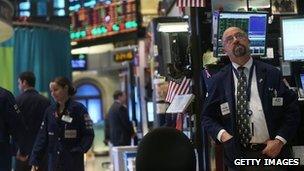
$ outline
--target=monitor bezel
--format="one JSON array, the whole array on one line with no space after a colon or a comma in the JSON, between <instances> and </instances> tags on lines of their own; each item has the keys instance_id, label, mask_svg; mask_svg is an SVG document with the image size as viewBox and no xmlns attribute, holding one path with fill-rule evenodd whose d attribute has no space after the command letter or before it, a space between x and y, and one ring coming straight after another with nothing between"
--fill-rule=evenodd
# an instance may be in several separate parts
<instances>
[{"instance_id":1,"label":"monitor bezel","mask_svg":"<svg viewBox=\"0 0 304 171\"><path fill-rule=\"evenodd\" d=\"M299 19L303 19L304 21L304 15L297 15L295 16L285 16L280 18L280 30L281 40L282 48L281 53L282 51L282 57L284 61L288 61L292 62L297 61L304 61L304 56L303 59L286 59L285 55L284 54L284 41L283 26L283 20L288 20Z\"/></svg>"},{"instance_id":2,"label":"monitor bezel","mask_svg":"<svg viewBox=\"0 0 304 171\"><path fill-rule=\"evenodd\" d=\"M265 47L264 45L265 50L263 55L255 55L251 54L251 56L260 57L266 56L267 52L267 47L268 33L267 35L268 27L268 21L269 13L265 11L260 11L256 12L250 11L219 11L218 13L217 28L216 32L217 36L216 43L216 54L215 52L216 57L220 58L227 57L227 55L219 56L219 38L221 38L219 34L219 24L221 17L219 16L223 13L232 14L265 14L266 16L266 20L265 31L266 29L265 38Z\"/></svg>"}]
</instances>

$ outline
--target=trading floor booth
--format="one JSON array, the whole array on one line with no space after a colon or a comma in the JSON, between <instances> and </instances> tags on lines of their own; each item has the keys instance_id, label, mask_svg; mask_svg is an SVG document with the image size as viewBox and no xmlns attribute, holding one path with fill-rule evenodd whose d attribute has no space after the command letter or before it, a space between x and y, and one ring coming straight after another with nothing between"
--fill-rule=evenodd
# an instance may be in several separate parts
<instances>
[{"instance_id":1,"label":"trading floor booth","mask_svg":"<svg viewBox=\"0 0 304 171\"><path fill-rule=\"evenodd\" d=\"M304 16L297 16L277 17L275 21L279 23L269 23L270 17L268 12L225 12L214 11L212 18L212 32L213 56L219 59L217 66L222 66L229 63L229 60L223 51L222 40L223 33L228 27L235 26L240 28L246 32L250 41L250 48L251 56L258 59L275 66L281 70L283 74L284 80L287 86L294 90L299 95L299 105L301 112L301 117L302 117L299 129L295 130L297 133L293 141L289 143L293 146L294 158L301 158L301 164L304 165L304 94L304 43L303 38L304 22ZM211 141L209 157L210 157L211 169L218 170L225 170L225 165L224 167L222 157L223 152L222 148ZM209 81L205 77L205 83ZM271 51L267 51L271 47ZM219 71L221 67L217 67ZM211 79L212 77L212 71L211 73Z\"/></svg>"},{"instance_id":2,"label":"trading floor booth","mask_svg":"<svg viewBox=\"0 0 304 171\"><path fill-rule=\"evenodd\" d=\"M285 71L285 75L289 75L291 81L291 85L298 94L299 98L299 105L301 112L301 120L299 129L295 131L297 131L297 135L294 140L292 144L295 157L300 158L301 160L301 164L304 165L304 106L304 90L303 92L304 86L304 47L303 36L299 35L303 35L304 25L304 16L292 16L288 17L281 17L282 50L283 58L285 62L289 62L290 70Z\"/></svg>"}]
</instances>

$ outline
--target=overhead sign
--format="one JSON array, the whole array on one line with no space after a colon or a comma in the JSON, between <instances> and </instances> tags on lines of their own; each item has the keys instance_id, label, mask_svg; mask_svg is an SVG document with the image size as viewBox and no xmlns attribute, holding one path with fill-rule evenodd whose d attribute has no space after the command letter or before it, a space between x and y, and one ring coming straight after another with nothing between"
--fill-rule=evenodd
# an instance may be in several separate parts
<instances>
[{"instance_id":1,"label":"overhead sign","mask_svg":"<svg viewBox=\"0 0 304 171\"><path fill-rule=\"evenodd\" d=\"M5 0L0 0L0 42L2 42L10 38L11 37L13 33L13 29L11 24L12 18L14 12L12 4L9 1Z\"/></svg>"},{"instance_id":2,"label":"overhead sign","mask_svg":"<svg viewBox=\"0 0 304 171\"><path fill-rule=\"evenodd\" d=\"M129 61L133 60L134 56L133 50L128 50L130 51L116 52L114 55L114 61L116 62L120 62Z\"/></svg>"}]
</instances>

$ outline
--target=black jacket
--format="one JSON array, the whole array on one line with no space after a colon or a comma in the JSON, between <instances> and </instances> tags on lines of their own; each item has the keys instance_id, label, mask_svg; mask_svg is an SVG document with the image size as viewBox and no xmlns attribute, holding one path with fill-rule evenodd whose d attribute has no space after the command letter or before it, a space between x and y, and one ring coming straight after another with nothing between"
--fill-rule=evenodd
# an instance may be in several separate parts
<instances>
[{"instance_id":1,"label":"black jacket","mask_svg":"<svg viewBox=\"0 0 304 171\"><path fill-rule=\"evenodd\" d=\"M17 104L16 105L15 99L11 92L8 91L0 87L0 170L10 170L11 166L11 157L12 153L10 143L10 136L12 136L13 140L16 142L22 153L29 153L30 151L28 147L24 141L25 137L23 136L27 134L27 130L23 121L23 119L20 111Z\"/></svg>"},{"instance_id":2,"label":"black jacket","mask_svg":"<svg viewBox=\"0 0 304 171\"><path fill-rule=\"evenodd\" d=\"M126 107L115 101L109 110L109 118L110 138L110 142L115 146L117 146L130 145L131 141L131 136L134 132L133 128L128 115L128 111Z\"/></svg>"},{"instance_id":3,"label":"black jacket","mask_svg":"<svg viewBox=\"0 0 304 171\"><path fill-rule=\"evenodd\" d=\"M288 89L282 80L282 76L279 70L272 66L262 62L254 60L254 62L256 69L256 74L258 91L261 101L265 117L270 139L274 139L278 135L287 140L287 143L291 141L295 134L300 122L300 114L297 100L297 96L293 91ZM216 74L213 79L213 83L208 93L207 101L202 114L202 124L209 134L216 142L221 143L216 139L218 132L222 129L224 129L234 137L232 139L224 143L225 161L227 165L233 166L233 162L235 158L240 158L240 143L238 143L238 138L235 121L235 106L234 86L232 70L232 64L229 64ZM272 100L274 96L274 91L277 91L277 97L283 97L283 106L272 106ZM227 102L231 113L222 116L221 112L220 105ZM288 144L283 147L279 156L283 158L288 157Z\"/></svg>"},{"instance_id":4,"label":"black jacket","mask_svg":"<svg viewBox=\"0 0 304 171\"><path fill-rule=\"evenodd\" d=\"M56 118L57 107L58 105L54 104L47 108L45 114L44 119L42 123L33 148L29 163L32 165L38 166L42 159L43 153L48 153L48 170L51 171L58 169L59 166L60 170L73 171L84 171L84 160L83 156L90 148L93 142L94 136L93 123L88 113L86 108L80 103L69 99L66 103L65 111L61 118ZM68 118L70 119L63 119Z\"/></svg>"},{"instance_id":5,"label":"black jacket","mask_svg":"<svg viewBox=\"0 0 304 171\"><path fill-rule=\"evenodd\" d=\"M22 113L24 120L25 123L29 131L26 139L23 140L30 144L30 150L32 150L33 145L39 130L41 124L43 119L44 113L47 107L50 106L50 101L45 97L41 95L34 89L29 89L24 92L19 96L16 99L17 104L19 107Z\"/></svg>"}]
</instances>

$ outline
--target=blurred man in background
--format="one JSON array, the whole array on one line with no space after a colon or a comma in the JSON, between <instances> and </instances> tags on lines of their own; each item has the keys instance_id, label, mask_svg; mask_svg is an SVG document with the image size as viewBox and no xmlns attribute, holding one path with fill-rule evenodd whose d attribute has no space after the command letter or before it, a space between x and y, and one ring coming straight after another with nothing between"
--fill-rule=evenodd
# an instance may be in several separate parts
<instances>
[{"instance_id":1,"label":"blurred man in background","mask_svg":"<svg viewBox=\"0 0 304 171\"><path fill-rule=\"evenodd\" d=\"M21 93L21 95L16 98L17 103L20 108L21 111L26 125L29 130L28 134L24 140L28 145L29 143L30 150L32 150L34 142L35 142L36 136L39 130L44 114L46 108L50 105L50 101L45 97L39 94L35 89L35 85L36 79L34 73L29 71L27 71L20 74L18 80L18 86ZM16 165L16 171L28 171L32 170L28 163L28 160L24 161L18 160L18 156L17 158ZM42 167L40 166L40 168L44 168Z\"/></svg>"}]
</instances>

